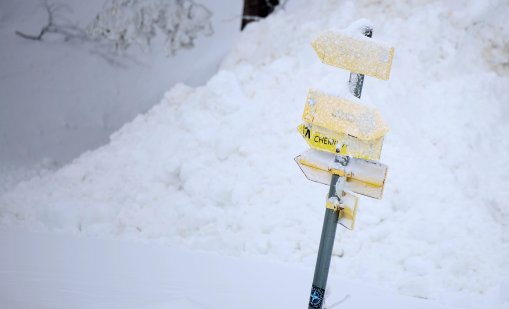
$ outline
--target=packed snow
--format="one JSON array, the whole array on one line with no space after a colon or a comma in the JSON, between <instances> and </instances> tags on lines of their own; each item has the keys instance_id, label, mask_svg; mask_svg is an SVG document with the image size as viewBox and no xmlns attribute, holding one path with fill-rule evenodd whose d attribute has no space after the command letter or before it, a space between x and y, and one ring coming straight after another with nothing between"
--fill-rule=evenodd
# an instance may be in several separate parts
<instances>
[{"instance_id":1,"label":"packed snow","mask_svg":"<svg viewBox=\"0 0 509 309\"><path fill-rule=\"evenodd\" d=\"M18 229L0 232L0 247L13 248L0 255L0 305L4 308L27 309L39 308L108 309L112 308L133 309L187 309L236 308L255 309L271 307L280 308L305 308L309 295L309 279L312 275L312 269L298 265L279 262L271 262L255 257L224 257L216 254L192 251L155 243L143 244L126 241L94 239L50 233L31 233ZM395 294L362 282L351 282L339 277L329 281L333 288L326 293L325 308L340 308L345 309L370 308L376 306L388 306L392 308L443 309L449 308L430 301Z\"/></svg>"},{"instance_id":2,"label":"packed snow","mask_svg":"<svg viewBox=\"0 0 509 309\"><path fill-rule=\"evenodd\" d=\"M345 85L349 72L322 64L310 46L311 39L328 28L344 28L363 16L374 23L374 38L396 47L390 81L382 81L366 77L362 98L376 105L391 128L385 139L381 160L389 169L382 201L361 197L354 232L338 228L329 277L367 283L395 292L461 308L502 308L509 305L509 169L506 161L509 144L509 109L506 93L509 82L509 27L505 21L509 8L505 1L453 1L445 3L429 1L395 2L389 1L315 1L308 3L296 0L265 20L249 25L221 65L221 69L204 86L195 88L180 84L169 90L158 104L111 135L109 144L84 154L54 173L44 173L20 184L0 197L0 223L3 227L20 226L27 229L161 242L184 248L240 257L258 256L267 261L296 263L310 269L315 263L328 187L307 181L292 158L309 148L295 128L299 125L308 89L312 88L330 92Z\"/></svg>"}]
</instances>

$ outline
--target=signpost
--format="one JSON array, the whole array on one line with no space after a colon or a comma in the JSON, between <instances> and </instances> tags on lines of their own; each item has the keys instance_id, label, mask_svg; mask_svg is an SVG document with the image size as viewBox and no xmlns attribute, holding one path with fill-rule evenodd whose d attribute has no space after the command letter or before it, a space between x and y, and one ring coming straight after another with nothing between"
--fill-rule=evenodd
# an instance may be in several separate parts
<instances>
[{"instance_id":1,"label":"signpost","mask_svg":"<svg viewBox=\"0 0 509 309\"><path fill-rule=\"evenodd\" d=\"M340 149L340 155L349 155L353 157L371 160L376 160L380 159L383 142L383 137L372 140L362 140L347 134L335 132L324 128L303 123L296 128L311 148L318 150L336 154L338 149Z\"/></svg>"},{"instance_id":2,"label":"signpost","mask_svg":"<svg viewBox=\"0 0 509 309\"><path fill-rule=\"evenodd\" d=\"M299 132L312 149L296 157L295 160L305 175L310 180L329 185L325 214L308 309L322 309L335 235L338 223L349 229L353 230L358 202L358 197L343 190L347 190L373 198L381 199L387 172L387 166L379 162L384 136L388 130L387 126L376 108L359 103L365 74L385 80L389 78L394 51L392 47L371 39L373 28L365 20L354 24L345 31L327 31L320 35L312 44L321 62L351 71L349 83L350 94L341 97L335 96L316 90L309 90L302 118L304 123L298 126Z\"/></svg>"},{"instance_id":3,"label":"signpost","mask_svg":"<svg viewBox=\"0 0 509 309\"><path fill-rule=\"evenodd\" d=\"M325 63L330 65L349 70L356 73L370 76L384 80L389 80L394 52L394 48L373 39L370 39L372 35L372 28L364 27L367 30L362 32L356 32L357 28L361 28L364 26L356 27L352 24L353 27L345 31L327 31L318 36L312 43L312 45L320 60Z\"/></svg>"},{"instance_id":4,"label":"signpost","mask_svg":"<svg viewBox=\"0 0 509 309\"><path fill-rule=\"evenodd\" d=\"M349 161L348 165L344 166L336 162L336 158L341 156L331 154L314 150L308 150L295 158L295 160L305 175L309 180L328 185L332 179L333 175L337 175L345 178L344 188L348 190L370 197L378 199L382 198L383 191L387 170L387 166L379 162L349 157Z\"/></svg>"},{"instance_id":5,"label":"signpost","mask_svg":"<svg viewBox=\"0 0 509 309\"><path fill-rule=\"evenodd\" d=\"M335 96L316 90L309 90L302 118L306 123L328 129L332 131L342 133L363 141L370 141L382 138L388 130L387 126L378 111L375 107L362 104L346 98Z\"/></svg>"}]
</instances>

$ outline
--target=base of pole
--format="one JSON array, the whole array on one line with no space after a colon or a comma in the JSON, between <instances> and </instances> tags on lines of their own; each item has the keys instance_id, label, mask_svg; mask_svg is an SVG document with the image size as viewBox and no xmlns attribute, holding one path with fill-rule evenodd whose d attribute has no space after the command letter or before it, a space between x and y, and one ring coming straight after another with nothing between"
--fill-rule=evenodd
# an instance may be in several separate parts
<instances>
[{"instance_id":1,"label":"base of pole","mask_svg":"<svg viewBox=\"0 0 509 309\"><path fill-rule=\"evenodd\" d=\"M318 287L313 285L311 291L309 304L308 309L321 309L322 307L325 293L325 289Z\"/></svg>"}]
</instances>

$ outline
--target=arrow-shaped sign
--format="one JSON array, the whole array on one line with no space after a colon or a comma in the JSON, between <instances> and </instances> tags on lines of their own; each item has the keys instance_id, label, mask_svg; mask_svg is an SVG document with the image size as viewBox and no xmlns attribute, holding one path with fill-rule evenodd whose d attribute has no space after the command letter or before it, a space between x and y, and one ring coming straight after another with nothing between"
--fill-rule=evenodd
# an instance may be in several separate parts
<instances>
[{"instance_id":1,"label":"arrow-shaped sign","mask_svg":"<svg viewBox=\"0 0 509 309\"><path fill-rule=\"evenodd\" d=\"M371 160L379 160L380 158L383 142L383 137L373 140L365 141L343 133L336 133L326 129L317 126L313 126L306 124L300 124L297 129L301 135L311 148L335 154L347 155L353 157Z\"/></svg>"},{"instance_id":2,"label":"arrow-shaped sign","mask_svg":"<svg viewBox=\"0 0 509 309\"><path fill-rule=\"evenodd\" d=\"M305 175L309 180L328 185L330 185L333 174L346 177L345 189L360 194L374 198L381 199L383 194L384 185L387 171L387 166L379 162L355 158L349 158L347 166L342 166L335 161L335 155L321 151L309 150L295 158L295 160Z\"/></svg>"},{"instance_id":3,"label":"arrow-shaped sign","mask_svg":"<svg viewBox=\"0 0 509 309\"><path fill-rule=\"evenodd\" d=\"M394 52L394 48L387 45L374 39L369 38L361 34L357 35L350 35L345 31L334 31L330 30L320 34L312 43L313 48L322 62L357 73L363 74L385 80L389 79Z\"/></svg>"},{"instance_id":4,"label":"arrow-shaped sign","mask_svg":"<svg viewBox=\"0 0 509 309\"><path fill-rule=\"evenodd\" d=\"M332 132L341 133L361 140L370 141L382 138L388 130L388 128L377 109L373 106L354 102L347 99L332 95L316 90L309 90L302 118L305 123L327 129Z\"/></svg>"}]
</instances>

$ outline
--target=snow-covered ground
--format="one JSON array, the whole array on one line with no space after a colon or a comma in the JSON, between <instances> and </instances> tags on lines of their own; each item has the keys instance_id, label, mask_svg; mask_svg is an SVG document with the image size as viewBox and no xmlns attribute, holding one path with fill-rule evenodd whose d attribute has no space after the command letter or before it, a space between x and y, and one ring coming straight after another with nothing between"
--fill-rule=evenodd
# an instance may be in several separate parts
<instances>
[{"instance_id":1,"label":"snow-covered ground","mask_svg":"<svg viewBox=\"0 0 509 309\"><path fill-rule=\"evenodd\" d=\"M14 34L16 30L29 34L37 34L47 20L47 14L40 0L5 0L0 2L0 68L0 173L0 183L8 181L6 174L19 177L32 170L50 169L68 162L83 152L107 143L109 135L140 113L145 112L159 100L166 90L179 81L194 86L202 85L216 72L221 61L239 34L241 1L207 1L206 6L214 13L211 20L215 33L211 36L199 36L193 49L178 51L174 57L166 57L162 35L157 36L150 48L131 47L123 57L114 58L118 65L113 65L98 55L95 45L81 41L65 42L60 35L47 34L42 42L26 40ZM47 1L51 3L63 3L67 8L57 11L55 18L57 23L63 23L66 19L84 29L91 23L106 1L102 0L67 0L62 2Z\"/></svg>"},{"instance_id":2,"label":"snow-covered ground","mask_svg":"<svg viewBox=\"0 0 509 309\"><path fill-rule=\"evenodd\" d=\"M145 244L42 233L36 234L16 230L0 232L0 247L13 248L0 254L0 305L4 308L28 309L35 308L117 308L170 309L243 308L247 309L272 308L305 308L308 301L309 287L312 270L295 264L271 263L255 257L235 258L180 249L153 243ZM326 308L341 308L345 309L381 307L427 309L444 309L449 308L425 300L396 295L386 290L362 282L349 282L338 277L329 281L330 289L326 299Z\"/></svg>"},{"instance_id":3,"label":"snow-covered ground","mask_svg":"<svg viewBox=\"0 0 509 309\"><path fill-rule=\"evenodd\" d=\"M464 1L450 2L414 1L406 3L387 1L314 1L288 1L287 9L248 27L221 66L221 70L202 87L194 88L180 84L168 91L160 103L113 134L108 145L86 153L59 170L24 182L0 197L0 222L3 227L18 226L34 230L50 230L112 238L154 240L177 247L245 258L256 256L272 263L290 262L309 270L315 265L327 187L306 181L292 158L308 148L296 130L309 87L333 92L345 87L349 73L321 64L309 44L314 35L330 27L344 27L360 17L370 18L375 24L374 38L394 44L396 50L391 79L387 82L366 78L362 99L377 106L391 128L385 140L381 161L390 167L383 200L379 201L361 197L355 232L338 229L333 255L330 279L360 282L405 295L428 299L440 304L463 308L501 308L509 306L509 168L506 163L509 146L508 106L505 92L509 85L508 54L509 29L505 21L509 8L505 1Z\"/></svg>"}]
</instances>

